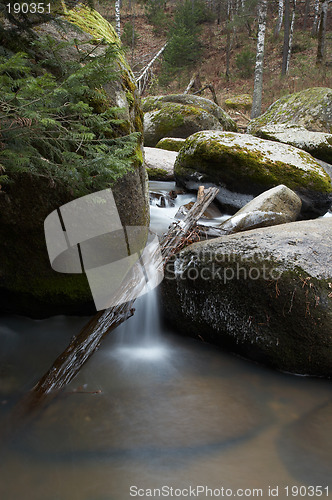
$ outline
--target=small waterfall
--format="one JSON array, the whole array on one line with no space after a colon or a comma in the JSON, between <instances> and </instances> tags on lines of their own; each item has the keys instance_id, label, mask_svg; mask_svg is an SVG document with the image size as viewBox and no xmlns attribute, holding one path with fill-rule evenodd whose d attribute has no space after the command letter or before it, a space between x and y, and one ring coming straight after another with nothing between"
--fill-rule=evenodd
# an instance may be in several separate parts
<instances>
[{"instance_id":1,"label":"small waterfall","mask_svg":"<svg viewBox=\"0 0 332 500\"><path fill-rule=\"evenodd\" d=\"M129 359L135 359L150 360L159 359L166 354L166 347L162 337L162 333L158 300L158 289L154 288L146 294L138 298L134 303L135 312L134 316L118 327L116 333L116 339L113 354L117 357L123 357Z\"/></svg>"}]
</instances>

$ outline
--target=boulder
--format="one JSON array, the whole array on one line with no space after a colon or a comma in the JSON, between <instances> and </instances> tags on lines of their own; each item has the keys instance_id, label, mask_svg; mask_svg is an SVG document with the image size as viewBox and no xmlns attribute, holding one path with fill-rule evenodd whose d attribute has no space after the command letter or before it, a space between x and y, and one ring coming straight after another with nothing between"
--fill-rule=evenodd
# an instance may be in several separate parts
<instances>
[{"instance_id":1,"label":"boulder","mask_svg":"<svg viewBox=\"0 0 332 500\"><path fill-rule=\"evenodd\" d=\"M248 358L288 372L318 376L332 377L332 218L328 217L315 220L295 222L271 227L261 228L193 244L178 253L166 267L165 278L161 286L162 304L165 318L181 333L228 348Z\"/></svg>"},{"instance_id":2,"label":"boulder","mask_svg":"<svg viewBox=\"0 0 332 500\"><path fill-rule=\"evenodd\" d=\"M315 132L309 131L303 127L297 125L285 124L276 124L274 125L268 125L264 126L255 132L255 136L265 139L285 143L306 151L316 158L328 163L332 163L332 134L329 134L321 132Z\"/></svg>"},{"instance_id":3,"label":"boulder","mask_svg":"<svg viewBox=\"0 0 332 500\"><path fill-rule=\"evenodd\" d=\"M162 108L165 103L176 103L186 105L192 107L199 108L214 116L222 126L224 130L236 131L237 127L236 123L231 118L222 108L210 100L202 97L189 94L169 94L171 95L159 96L150 96L143 99L143 112L153 111Z\"/></svg>"},{"instance_id":4,"label":"boulder","mask_svg":"<svg viewBox=\"0 0 332 500\"><path fill-rule=\"evenodd\" d=\"M159 140L165 137L172 137L185 138L194 133L201 130L237 130L235 122L218 106L209 100L200 97L180 94L176 95L153 97L148 97L143 101L144 119L144 145L151 147L155 147Z\"/></svg>"},{"instance_id":5,"label":"boulder","mask_svg":"<svg viewBox=\"0 0 332 500\"><path fill-rule=\"evenodd\" d=\"M17 174L8 174L11 178L11 185L0 187L0 239L2 243L0 249L0 310L37 317L43 317L56 314L89 314L95 311L87 279L85 274L64 274L53 271L49 262L44 233L44 219L54 210L75 198L71 184L64 182L52 182L44 176L33 175L33 171ZM107 181L102 189L111 187L113 192L121 220L123 225L147 225L149 220L148 191L147 178L143 161L143 150L141 137L143 130L143 116L134 77L120 50L111 65L116 77L105 83L103 90L98 89L94 101L90 103L96 113L101 113L110 107L116 109L115 116L118 120L118 125L114 125L112 132L114 138L125 136L132 132L138 132L134 153L127 155L128 169L111 184ZM110 44L120 47L120 43L110 23L94 10L83 6L79 6L74 9L62 12L61 23L52 21L39 25L35 30L36 39L45 35L54 42L55 47L59 42L62 63L68 63L75 58L93 53L95 57L104 54ZM38 53L36 68L32 56L33 46L28 45L32 71L41 72L42 54ZM79 50L74 46L61 48L61 44L75 38L79 44ZM46 70L52 71L57 78L59 69L55 66ZM22 36L19 50L25 47L26 37ZM11 40L9 36L4 42L10 44ZM45 54L46 59L50 56Z\"/></svg>"},{"instance_id":6,"label":"boulder","mask_svg":"<svg viewBox=\"0 0 332 500\"><path fill-rule=\"evenodd\" d=\"M243 111L248 111L251 109L252 105L252 98L253 97L248 94L241 94L243 95L238 95L227 98L224 102L226 108L231 109Z\"/></svg>"},{"instance_id":7,"label":"boulder","mask_svg":"<svg viewBox=\"0 0 332 500\"><path fill-rule=\"evenodd\" d=\"M179 151L182 147L186 139L182 138L174 138L166 137L162 139L156 144L156 148L158 148L171 151L179 152Z\"/></svg>"},{"instance_id":8,"label":"boulder","mask_svg":"<svg viewBox=\"0 0 332 500\"><path fill-rule=\"evenodd\" d=\"M330 177L321 166L310 154L288 145L262 139L246 134L238 134L230 132L204 131L193 134L187 138L176 159L174 170L177 183L191 190L195 190L201 184L208 185L212 183L221 187L217 199L225 209L234 212L241 208L254 197L271 188L282 184L296 192L302 200L302 217L316 217L325 213L330 208L332 197L332 187Z\"/></svg>"},{"instance_id":9,"label":"boulder","mask_svg":"<svg viewBox=\"0 0 332 500\"><path fill-rule=\"evenodd\" d=\"M254 134L260 129L265 126L283 123L300 125L311 131L319 132L332 133L332 89L321 87L311 88L289 95L283 97L271 105L264 114L250 121L247 128L247 132Z\"/></svg>"},{"instance_id":10,"label":"boulder","mask_svg":"<svg viewBox=\"0 0 332 500\"><path fill-rule=\"evenodd\" d=\"M301 199L290 189L282 184L263 193L255 198L241 209L234 215L218 226L228 234L235 233L261 227L272 226L296 221L300 213L302 204Z\"/></svg>"},{"instance_id":11,"label":"boulder","mask_svg":"<svg viewBox=\"0 0 332 500\"><path fill-rule=\"evenodd\" d=\"M145 162L148 176L150 180L166 181L174 180L174 165L177 155L177 153L173 151L169 151L155 148L146 147L144 148L145 156Z\"/></svg>"}]
</instances>

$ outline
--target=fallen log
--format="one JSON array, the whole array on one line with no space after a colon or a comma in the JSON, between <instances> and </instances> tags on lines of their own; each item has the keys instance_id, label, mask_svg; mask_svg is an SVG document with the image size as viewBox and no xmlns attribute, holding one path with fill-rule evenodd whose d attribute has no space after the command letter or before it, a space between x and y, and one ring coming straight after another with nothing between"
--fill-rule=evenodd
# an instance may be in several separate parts
<instances>
[{"instance_id":1,"label":"fallen log","mask_svg":"<svg viewBox=\"0 0 332 500\"><path fill-rule=\"evenodd\" d=\"M96 314L81 331L70 343L63 353L56 359L52 366L31 390L27 395L25 401L25 409L32 409L37 405L48 395L52 393L54 395L71 381L96 350L105 336L128 318L134 314L133 306L135 299L127 300L128 296L132 296L132 290L135 286L138 295L144 284L141 279L141 273L137 273L138 267L137 262L125 278L123 283L117 294L117 300L119 304ZM182 221L172 223L167 232L161 237L160 246L162 260L156 264L164 267L167 262L183 245L184 240L189 237L194 230L198 220L218 193L218 188L213 187L205 190L201 188L199 192L199 198ZM152 254L152 259L158 258Z\"/></svg>"}]
</instances>

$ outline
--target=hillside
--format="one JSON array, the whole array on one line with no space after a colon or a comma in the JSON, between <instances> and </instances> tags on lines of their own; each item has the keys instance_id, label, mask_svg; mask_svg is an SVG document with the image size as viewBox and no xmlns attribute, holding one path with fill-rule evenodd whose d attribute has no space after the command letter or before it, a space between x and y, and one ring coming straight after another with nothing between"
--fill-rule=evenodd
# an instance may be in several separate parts
<instances>
[{"instance_id":1,"label":"hillside","mask_svg":"<svg viewBox=\"0 0 332 500\"><path fill-rule=\"evenodd\" d=\"M208 84L214 85L219 105L224 106L225 99L240 94L253 94L253 65L249 63L248 75L244 77L241 65L237 60L246 53L254 58L256 50L257 16L254 8L249 27L234 27L231 35L230 76L226 79L226 57L227 35L222 17L219 25L215 15L210 21L202 23L200 38L203 47L202 56L196 63L177 72L176 77L165 84L160 78L161 72L161 64L155 64L153 68L153 76L144 95L178 93L184 91L193 75L198 74L202 87ZM332 16L327 18L326 62L321 69L315 66L317 50L317 38L310 35L314 18L313 5L309 13L304 30L305 8L305 0L297 2L292 52L289 72L286 77L281 77L283 42L283 28L278 38L274 38L274 30L277 20L277 1L269 1L267 29L265 43L264 74L264 82L262 108L263 112L273 102L284 95L315 86L332 87L332 55L331 38ZM177 2L175 0L164 2L168 6L164 10L166 21L165 26L157 27L147 20L145 5L133 1L122 1L121 19L122 40L126 48L127 58L137 76L167 40L167 31L173 20ZM101 2L97 9L114 25L114 2ZM134 49L127 34L129 25L134 25L135 43ZM231 111L229 112L245 124L247 120ZM201 95L211 99L211 92L207 89Z\"/></svg>"}]
</instances>

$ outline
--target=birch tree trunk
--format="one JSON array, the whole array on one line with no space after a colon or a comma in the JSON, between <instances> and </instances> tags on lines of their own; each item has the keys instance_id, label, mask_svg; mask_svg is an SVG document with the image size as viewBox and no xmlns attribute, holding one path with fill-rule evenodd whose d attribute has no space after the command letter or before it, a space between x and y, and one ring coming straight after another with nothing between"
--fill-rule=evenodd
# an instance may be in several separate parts
<instances>
[{"instance_id":1,"label":"birch tree trunk","mask_svg":"<svg viewBox=\"0 0 332 500\"><path fill-rule=\"evenodd\" d=\"M277 38L279 36L282 25L284 9L284 0L279 0L278 7L278 18L274 33L274 36Z\"/></svg>"},{"instance_id":2,"label":"birch tree trunk","mask_svg":"<svg viewBox=\"0 0 332 500\"><path fill-rule=\"evenodd\" d=\"M227 0L227 17L225 25L226 29L226 68L225 75L227 80L229 80L230 54L230 45L231 41L230 28L230 0Z\"/></svg>"},{"instance_id":3,"label":"birch tree trunk","mask_svg":"<svg viewBox=\"0 0 332 500\"><path fill-rule=\"evenodd\" d=\"M285 5L284 26L284 38L283 51L282 72L282 76L286 75L287 69L287 62L289 45L290 33L290 0L285 0Z\"/></svg>"},{"instance_id":4,"label":"birch tree trunk","mask_svg":"<svg viewBox=\"0 0 332 500\"><path fill-rule=\"evenodd\" d=\"M286 65L286 74L288 73L292 47L293 37L294 28L296 9L296 0L293 0L293 7L291 23L290 28L290 32L289 39L287 56Z\"/></svg>"},{"instance_id":5,"label":"birch tree trunk","mask_svg":"<svg viewBox=\"0 0 332 500\"><path fill-rule=\"evenodd\" d=\"M315 36L317 35L318 30L319 12L319 5L320 1L319 0L315 0L314 7L314 20L312 30L312 35Z\"/></svg>"},{"instance_id":6,"label":"birch tree trunk","mask_svg":"<svg viewBox=\"0 0 332 500\"><path fill-rule=\"evenodd\" d=\"M329 0L324 0L321 7L320 20L318 32L318 41L317 52L316 65L321 67L325 59L325 50L326 32L327 16Z\"/></svg>"},{"instance_id":7,"label":"birch tree trunk","mask_svg":"<svg viewBox=\"0 0 332 500\"><path fill-rule=\"evenodd\" d=\"M121 4L120 0L115 0L115 16L116 32L119 38L121 38L121 25L120 8L120 4Z\"/></svg>"},{"instance_id":8,"label":"birch tree trunk","mask_svg":"<svg viewBox=\"0 0 332 500\"><path fill-rule=\"evenodd\" d=\"M258 14L259 20L257 45L256 58L255 71L254 82L253 103L251 113L251 119L255 118L261 114L262 93L263 89L263 69L264 55L265 33L266 29L267 7L267 0L259 0L258 9Z\"/></svg>"}]
</instances>

